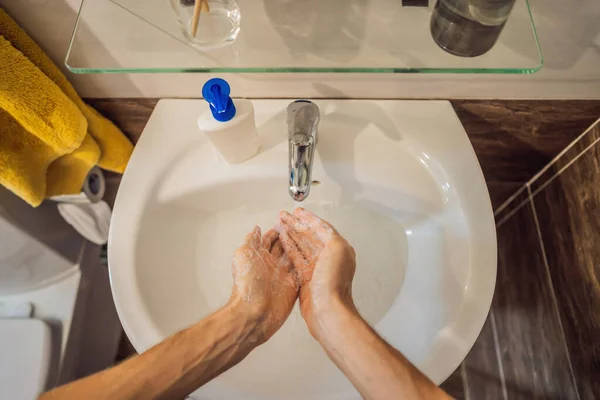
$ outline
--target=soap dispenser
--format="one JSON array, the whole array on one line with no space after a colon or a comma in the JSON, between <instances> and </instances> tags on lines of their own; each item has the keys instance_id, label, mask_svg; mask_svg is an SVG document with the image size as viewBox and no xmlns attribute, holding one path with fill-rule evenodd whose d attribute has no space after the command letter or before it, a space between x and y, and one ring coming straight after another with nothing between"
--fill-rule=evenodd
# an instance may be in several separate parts
<instances>
[{"instance_id":1,"label":"soap dispenser","mask_svg":"<svg viewBox=\"0 0 600 400\"><path fill-rule=\"evenodd\" d=\"M231 90L229 85L224 79L216 78L208 81L204 86L202 92L204 98L208 103L208 108L198 118L199 129L206 134L214 146L229 164L240 163L256 155L261 145L261 141L256 128L254 110L251 101L244 99L233 100L230 96Z\"/></svg>"}]
</instances>

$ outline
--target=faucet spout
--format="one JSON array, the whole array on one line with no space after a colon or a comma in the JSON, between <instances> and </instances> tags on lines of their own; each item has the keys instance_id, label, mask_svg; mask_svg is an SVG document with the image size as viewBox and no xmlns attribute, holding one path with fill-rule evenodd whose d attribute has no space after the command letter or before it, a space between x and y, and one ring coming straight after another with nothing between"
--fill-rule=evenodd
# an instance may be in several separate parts
<instances>
[{"instance_id":1,"label":"faucet spout","mask_svg":"<svg viewBox=\"0 0 600 400\"><path fill-rule=\"evenodd\" d=\"M291 197L296 201L301 202L307 198L310 192L314 155L317 143L318 124L320 120L320 113L318 107L312 102L305 100L299 100L290 104L287 109L288 136L289 150L289 192Z\"/></svg>"}]
</instances>

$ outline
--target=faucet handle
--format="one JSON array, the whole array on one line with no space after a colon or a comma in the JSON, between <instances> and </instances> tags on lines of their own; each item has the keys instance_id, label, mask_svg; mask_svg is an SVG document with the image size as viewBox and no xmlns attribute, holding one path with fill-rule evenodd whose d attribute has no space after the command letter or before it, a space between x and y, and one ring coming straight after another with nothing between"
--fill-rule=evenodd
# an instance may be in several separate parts
<instances>
[{"instance_id":1,"label":"faucet handle","mask_svg":"<svg viewBox=\"0 0 600 400\"><path fill-rule=\"evenodd\" d=\"M287 107L287 113L288 135L290 139L298 134L312 137L316 140L317 129L320 119L320 113L317 105L307 100L296 100Z\"/></svg>"}]
</instances>

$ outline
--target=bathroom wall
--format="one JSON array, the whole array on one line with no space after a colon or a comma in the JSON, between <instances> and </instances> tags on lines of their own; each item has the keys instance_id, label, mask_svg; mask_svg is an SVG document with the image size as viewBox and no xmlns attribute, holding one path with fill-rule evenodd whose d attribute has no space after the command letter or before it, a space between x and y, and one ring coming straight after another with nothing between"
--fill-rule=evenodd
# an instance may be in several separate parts
<instances>
[{"instance_id":1,"label":"bathroom wall","mask_svg":"<svg viewBox=\"0 0 600 400\"><path fill-rule=\"evenodd\" d=\"M600 188L600 121L565 150L562 155L518 191L512 200L496 212L499 259L497 283L492 308L485 327L473 349L460 368L444 386L457 398L494 399L587 399L600 398L600 383L597 379L600 373L600 290L598 283L600 276Z\"/></svg>"},{"instance_id":2,"label":"bathroom wall","mask_svg":"<svg viewBox=\"0 0 600 400\"><path fill-rule=\"evenodd\" d=\"M252 74L228 76L237 95L248 97L309 97L398 98L517 98L521 99L560 98L600 98L600 23L600 3L596 0L531 0L540 38L546 61L543 70L530 76L464 75L440 75L280 74ZM81 0L0 0L0 4L26 29L58 65L64 66L64 59ZM99 75L76 76L68 74L83 97L199 97L202 84L207 78L205 74ZM82 27L94 33L95 39L90 48L118 61L127 56L126 50L103 47L102 41L103 33L112 28L110 22L100 16L95 20L87 21L88 26ZM107 12L124 12L108 0L87 0L102 3Z\"/></svg>"}]
</instances>

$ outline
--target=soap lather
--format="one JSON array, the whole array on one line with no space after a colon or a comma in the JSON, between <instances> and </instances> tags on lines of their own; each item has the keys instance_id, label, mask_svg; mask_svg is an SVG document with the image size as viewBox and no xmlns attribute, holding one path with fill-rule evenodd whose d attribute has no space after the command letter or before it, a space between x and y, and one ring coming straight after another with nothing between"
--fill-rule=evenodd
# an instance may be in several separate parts
<instances>
[{"instance_id":1,"label":"soap lather","mask_svg":"<svg viewBox=\"0 0 600 400\"><path fill-rule=\"evenodd\" d=\"M256 155L262 144L256 128L254 110L251 100L239 99L234 100L230 97L231 89L228 83L224 79L216 78L210 80L204 85L202 93L204 98L209 103L209 109L202 113L198 120L199 129L206 134L214 146L227 162L231 164L240 163Z\"/></svg>"}]
</instances>

